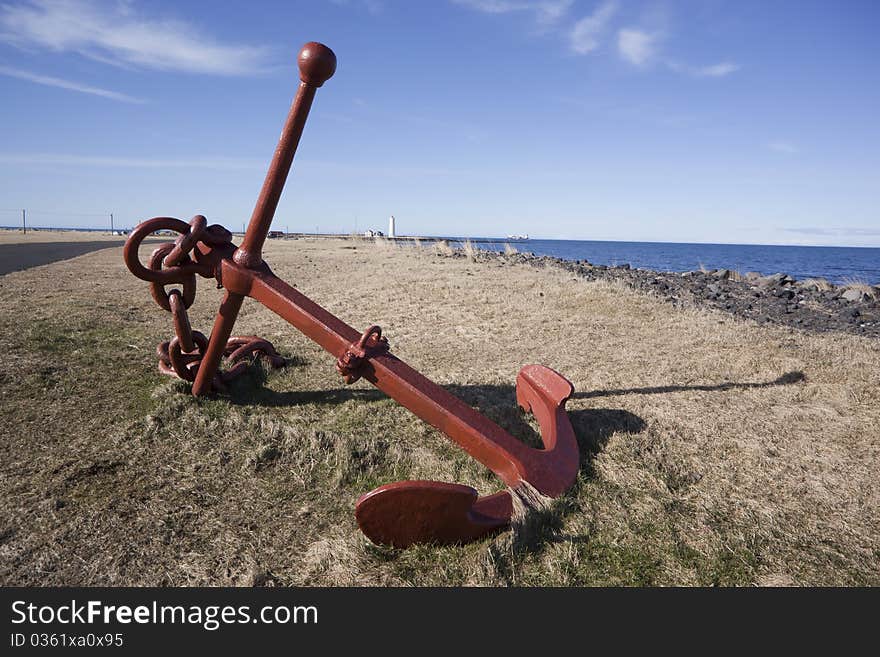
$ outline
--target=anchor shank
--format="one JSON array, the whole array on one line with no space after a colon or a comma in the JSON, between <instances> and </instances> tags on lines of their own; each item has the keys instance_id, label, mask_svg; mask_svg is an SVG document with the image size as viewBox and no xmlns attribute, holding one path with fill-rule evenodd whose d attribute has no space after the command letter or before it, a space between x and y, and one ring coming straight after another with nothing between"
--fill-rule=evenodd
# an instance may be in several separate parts
<instances>
[{"instance_id":1,"label":"anchor shank","mask_svg":"<svg viewBox=\"0 0 880 657\"><path fill-rule=\"evenodd\" d=\"M262 249L269 230L299 142L303 131L310 107L314 98L316 89L301 82L293 102L258 199L241 245L235 255L236 262L248 267L258 267L262 262Z\"/></svg>"},{"instance_id":2,"label":"anchor shank","mask_svg":"<svg viewBox=\"0 0 880 657\"><path fill-rule=\"evenodd\" d=\"M534 450L512 437L500 427L393 355L383 354L365 360L362 376L418 416L444 433L511 486L519 484L527 470L526 462L535 462ZM362 334L271 273L247 271L226 260L223 265L223 281L229 289L236 289L260 302L293 325L335 357L342 355Z\"/></svg>"},{"instance_id":3,"label":"anchor shank","mask_svg":"<svg viewBox=\"0 0 880 657\"><path fill-rule=\"evenodd\" d=\"M298 58L301 82L291 106L276 149L242 243L234 255L235 261L244 267L255 268L262 264L262 249L267 236L312 104L317 89L334 74L336 66L336 58L333 52L324 45L312 42L303 47Z\"/></svg>"}]
</instances>

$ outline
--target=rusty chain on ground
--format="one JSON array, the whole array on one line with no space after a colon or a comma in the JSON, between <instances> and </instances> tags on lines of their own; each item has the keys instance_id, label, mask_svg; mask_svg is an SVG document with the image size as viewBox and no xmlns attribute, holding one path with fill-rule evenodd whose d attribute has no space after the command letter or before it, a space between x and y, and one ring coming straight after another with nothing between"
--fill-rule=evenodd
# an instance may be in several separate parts
<instances>
[{"instance_id":1,"label":"rusty chain on ground","mask_svg":"<svg viewBox=\"0 0 880 657\"><path fill-rule=\"evenodd\" d=\"M209 262L200 258L201 251L195 249L199 241L211 248L231 244L231 233L218 224L208 226L204 216L198 214L189 222L188 231L183 233L173 242L164 243L154 250L148 262L148 270L162 274L179 273L175 276L167 276L150 281L152 297L159 306L172 314L175 336L157 346L160 372L190 382L194 381L208 345L208 338L202 333L192 329L187 310L195 300L196 286L196 273L206 276L213 276L213 268L209 268ZM225 390L227 383L246 371L248 366L262 355L274 369L284 366L286 362L270 342L258 336L230 336L223 351L227 368L213 376L212 387L218 391ZM183 289L174 288L166 292L165 287L168 283L178 283Z\"/></svg>"}]
</instances>

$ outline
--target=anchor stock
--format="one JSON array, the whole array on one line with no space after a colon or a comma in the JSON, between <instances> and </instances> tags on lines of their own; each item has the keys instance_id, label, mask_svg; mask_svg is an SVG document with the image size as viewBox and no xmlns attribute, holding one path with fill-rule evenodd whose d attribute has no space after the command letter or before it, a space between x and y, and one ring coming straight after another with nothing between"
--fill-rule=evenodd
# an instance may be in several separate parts
<instances>
[{"instance_id":1,"label":"anchor stock","mask_svg":"<svg viewBox=\"0 0 880 657\"><path fill-rule=\"evenodd\" d=\"M301 83L291 107L242 244L236 249L229 232L197 215L189 224L165 216L148 220L136 227L126 244L123 256L132 274L151 283L151 292L159 305L173 314L176 338L159 346L160 370L193 382L192 393L198 397L223 388L225 381L246 369L245 356L264 354L275 367L284 363L270 343L256 336L230 337L245 296L256 300L297 328L336 358L336 368L347 383L365 379L450 438L499 477L509 488L484 497L468 486L432 481L405 481L386 484L360 497L354 513L361 530L374 542L402 547L420 543L448 544L475 540L508 526L514 514L513 494L525 497L536 492L551 499L562 495L576 480L579 462L577 442L564 406L574 389L564 376L542 365L528 365L519 372L516 382L517 403L526 411L533 413L541 429L544 449L531 448L507 433L503 429L393 355L378 325L361 333L273 274L262 258L262 249L317 89L336 72L336 57L328 47L311 41L301 49L298 59ZM208 339L190 327L186 311L195 298L195 274L215 280L227 290ZM159 246L145 268L138 259L138 250L145 237L158 230L174 230L182 235L175 242ZM232 368L221 374L218 365L225 354ZM167 284L182 284L183 290L164 291Z\"/></svg>"}]
</instances>

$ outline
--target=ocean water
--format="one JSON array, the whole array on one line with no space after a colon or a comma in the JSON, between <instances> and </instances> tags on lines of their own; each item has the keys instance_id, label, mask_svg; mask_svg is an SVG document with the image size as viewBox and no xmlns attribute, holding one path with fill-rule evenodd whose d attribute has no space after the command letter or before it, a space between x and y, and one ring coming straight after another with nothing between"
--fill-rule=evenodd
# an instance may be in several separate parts
<instances>
[{"instance_id":1,"label":"ocean water","mask_svg":"<svg viewBox=\"0 0 880 657\"><path fill-rule=\"evenodd\" d=\"M612 265L628 264L635 268L677 272L697 270L702 266L708 269L730 269L742 272L755 271L765 275L784 272L798 279L822 277L834 283L863 282L875 285L880 284L880 248L705 244L530 239L526 241L511 243L517 250L569 260L586 260L593 264ZM505 240L476 244L479 248L503 251Z\"/></svg>"}]
</instances>

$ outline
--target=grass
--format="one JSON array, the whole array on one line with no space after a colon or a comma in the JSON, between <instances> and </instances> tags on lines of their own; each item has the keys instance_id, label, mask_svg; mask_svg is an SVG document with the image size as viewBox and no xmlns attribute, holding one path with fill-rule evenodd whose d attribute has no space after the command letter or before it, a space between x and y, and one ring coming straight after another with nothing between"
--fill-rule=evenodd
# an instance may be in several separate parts
<instances>
[{"instance_id":1,"label":"grass","mask_svg":"<svg viewBox=\"0 0 880 657\"><path fill-rule=\"evenodd\" d=\"M799 285L805 288L810 288L822 292L827 292L833 290L834 286L825 278L817 277L819 278L809 278L799 281Z\"/></svg>"},{"instance_id":2,"label":"grass","mask_svg":"<svg viewBox=\"0 0 880 657\"><path fill-rule=\"evenodd\" d=\"M432 251L436 255L448 257L454 255L454 251L451 246L447 240L437 240L433 245Z\"/></svg>"},{"instance_id":3,"label":"grass","mask_svg":"<svg viewBox=\"0 0 880 657\"><path fill-rule=\"evenodd\" d=\"M157 373L154 345L171 334L170 316L152 303L147 286L124 270L119 248L0 277L0 336L0 584L309 585L630 585L879 584L880 506L877 493L880 342L848 335L813 334L741 322L717 313L674 308L614 283L585 282L557 269L437 257L435 249L400 249L323 240L275 240L267 245L267 259L276 273L357 328L379 322L395 353L531 445L538 441L533 420L515 409L513 382L520 365L538 361L564 372L576 386L568 409L581 449L581 470L574 488L546 508L523 517L513 529L472 545L398 550L373 545L358 532L352 513L357 496L376 486L408 477L467 483L486 495L503 485L450 441L363 381L345 387L333 369L333 358L257 303L246 301L236 331L263 334L294 362L282 371L253 367L224 397L194 400L187 385ZM221 293L204 280L190 315L195 329L208 331Z\"/></svg>"},{"instance_id":4,"label":"grass","mask_svg":"<svg viewBox=\"0 0 880 657\"><path fill-rule=\"evenodd\" d=\"M466 257L472 262L475 260L478 250L476 246L472 243L470 239L466 239L462 246L462 250Z\"/></svg>"},{"instance_id":5,"label":"grass","mask_svg":"<svg viewBox=\"0 0 880 657\"><path fill-rule=\"evenodd\" d=\"M857 278L845 278L842 287L845 290L856 290L866 297L876 300L876 299L880 298L880 288L868 284L865 280Z\"/></svg>"}]
</instances>

